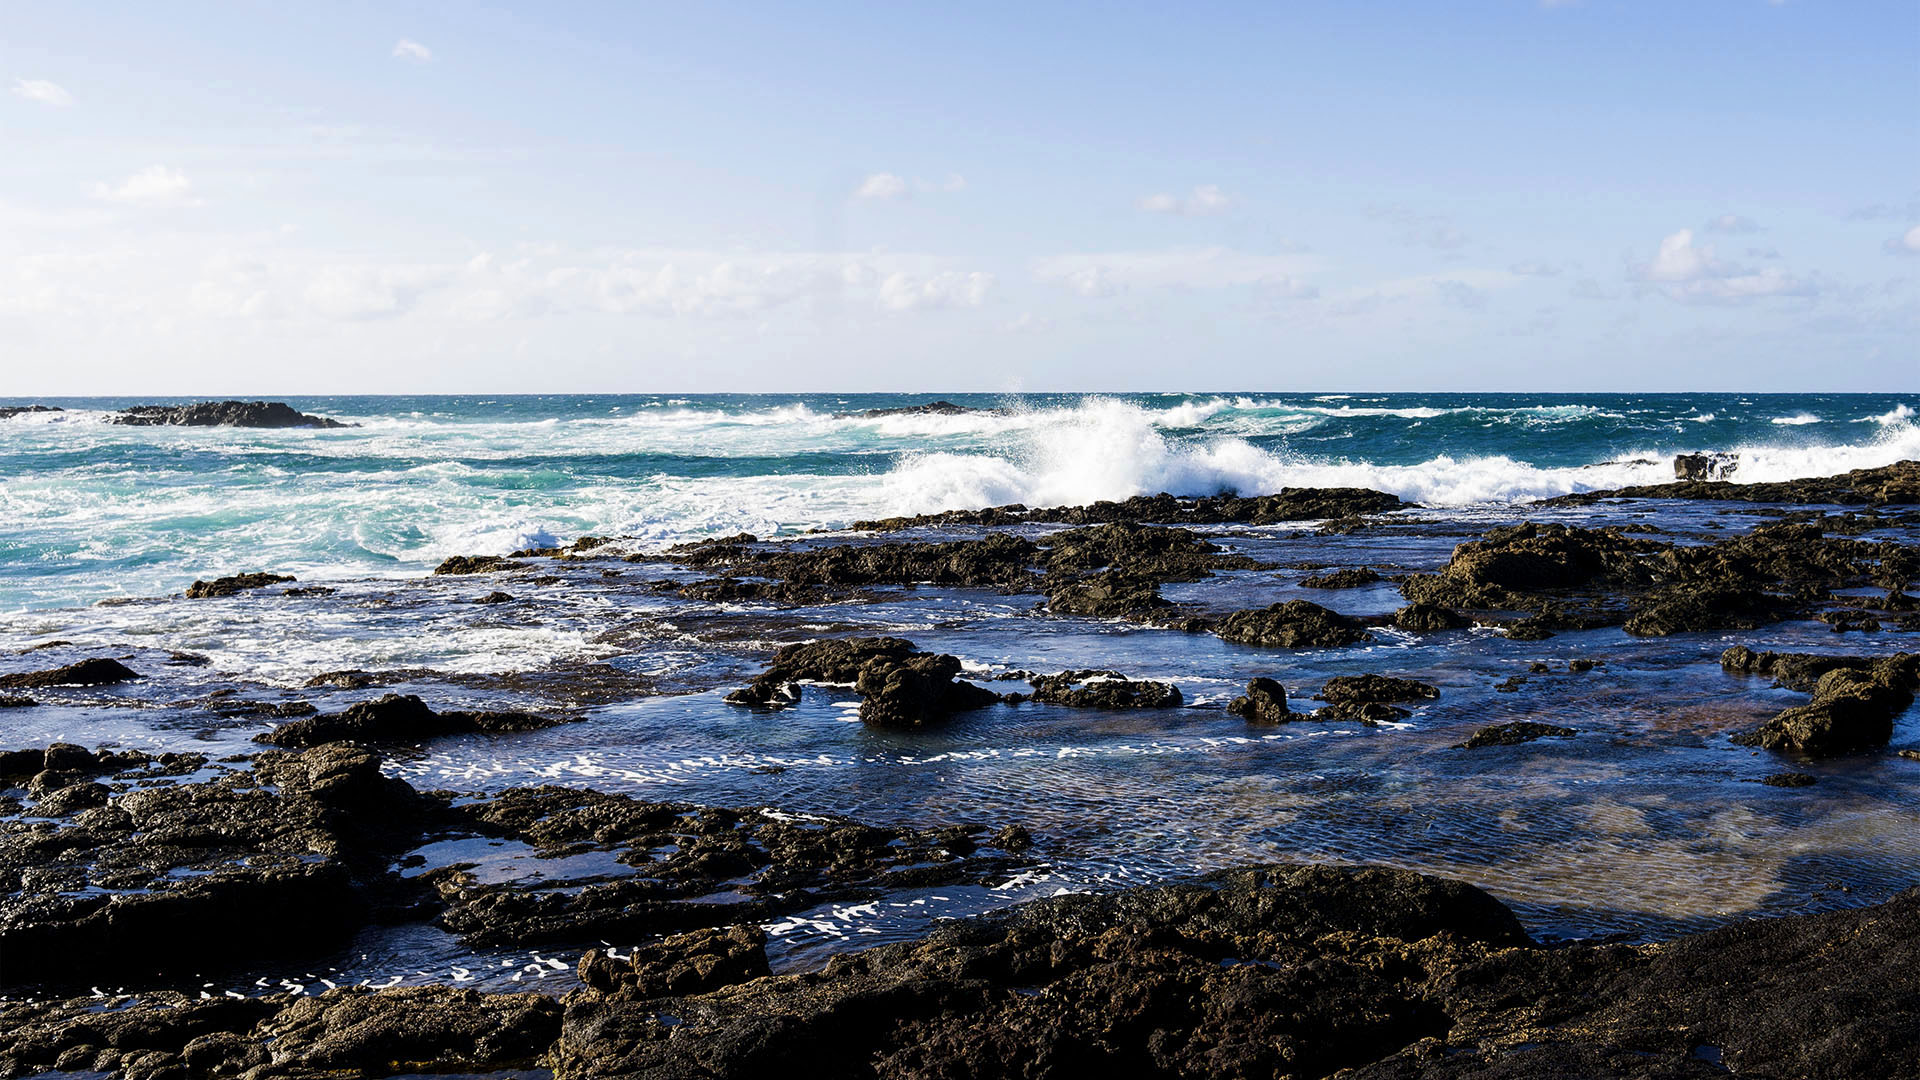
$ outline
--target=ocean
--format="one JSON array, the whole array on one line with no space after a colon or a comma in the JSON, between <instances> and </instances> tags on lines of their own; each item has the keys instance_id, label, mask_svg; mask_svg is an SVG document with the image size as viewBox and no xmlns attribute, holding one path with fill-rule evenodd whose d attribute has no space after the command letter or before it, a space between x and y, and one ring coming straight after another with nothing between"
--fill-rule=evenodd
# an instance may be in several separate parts
<instances>
[{"instance_id":1,"label":"ocean","mask_svg":"<svg viewBox=\"0 0 1920 1080\"><path fill-rule=\"evenodd\" d=\"M278 722L251 703L310 705L326 714L389 692L416 694L436 709L506 708L565 714L575 722L513 735L454 735L390 753L385 769L420 788L483 794L548 782L695 803L926 826L1019 824L1033 833L1035 866L1004 882L892 890L868 905L826 905L766 927L776 969L807 968L844 949L917 937L935 923L1065 891L1108 889L1271 860L1394 865L1463 879L1489 889L1542 938L1652 939L1743 919L1885 900L1920 876L1920 762L1886 754L1791 762L1728 741L1807 696L1720 668L1729 646L1880 655L1915 648L1897 623L1841 634L1814 620L1645 639L1613 625L1515 641L1490 625L1423 634L1375 624L1370 641L1333 648L1267 649L1151 624L1044 612L1042 597L987 588L898 586L871 597L791 603L690 598L675 589L703 572L651 556L672 543L743 532L805 545L868 539L829 531L866 518L1005 504L1064 505L1157 492L1262 494L1287 487L1372 486L1417 504L1353 532L1296 522L1199 530L1260 566L1162 586L1164 599L1213 615L1301 598L1375 622L1405 604L1397 578L1443 567L1458 543L1521 520L1619 526L1677 544L1709 543L1773 519L1782 508L1685 500L1534 507L1538 497L1672 479L1676 452L1737 451L1741 481L1811 477L1920 457L1919 399L1909 395L1482 395L1357 393L947 396L982 413L861 416L933 400L895 395L416 397L298 397L291 405L358 426L324 431L114 426L105 412L154 399L36 399L66 409L0 421L0 675L113 656L145 677L108 686L35 690L36 705L4 710L5 749L52 742L238 756ZM860 724L852 690L810 686L798 706L768 715L724 703L784 642L883 633L959 659L968 676L1002 689L1019 673L1101 668L1176 685L1184 707L1116 713L1037 704L997 705L909 731ZM518 988L570 966L579 950L476 952L447 929L424 922L370 928L336 954L290 967L206 976L207 993L278 993L279 979ZM1303 710L1329 678L1366 672L1417 678L1440 693L1402 722L1250 725L1222 708L1256 676L1278 679ZM524 846L465 839L426 845L408 873L470 863L481 880L563 888L610 870L605 850L549 859ZM563 544L585 534L616 538L612 556L546 561L506 574L430 575L441 559ZM1454 748L1480 727L1517 719L1573 727L1579 737L1471 753ZM180 596L193 580L252 571L294 575L300 584L199 601ZM1331 590L1304 580L1324 566L1375 568L1378 582ZM1818 780L1804 789L1755 783L1790 767ZM981 535L965 527L884 536L922 541ZM1897 723L1893 748L1920 747L1912 712Z\"/></svg>"},{"instance_id":2,"label":"ocean","mask_svg":"<svg viewBox=\"0 0 1920 1080\"><path fill-rule=\"evenodd\" d=\"M946 396L953 403L1001 412L968 415L840 416L932 401L928 396L846 395L301 397L294 407L360 425L336 431L118 427L101 422L104 412L140 403L195 399L0 399L0 406L40 402L68 409L0 421L0 612L177 592L196 578L265 567L307 578L419 574L451 554L502 553L593 532L660 544L743 531L773 537L883 516L1007 504L1070 505L1142 494L1262 493L1290 486L1370 486L1434 508L1493 507L1533 498L1671 479L1674 453L1702 450L1740 451L1743 481L1818 476L1920 456L1914 395L1209 394Z\"/></svg>"}]
</instances>

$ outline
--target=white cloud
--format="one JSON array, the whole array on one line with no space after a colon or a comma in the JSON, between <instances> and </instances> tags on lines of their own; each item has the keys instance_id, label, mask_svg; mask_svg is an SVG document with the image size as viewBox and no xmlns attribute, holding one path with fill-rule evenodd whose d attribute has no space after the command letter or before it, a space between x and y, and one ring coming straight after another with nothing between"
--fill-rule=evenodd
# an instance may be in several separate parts
<instances>
[{"instance_id":1,"label":"white cloud","mask_svg":"<svg viewBox=\"0 0 1920 1080\"><path fill-rule=\"evenodd\" d=\"M908 182L896 174L882 172L869 175L854 192L854 198L866 200L890 200L905 197L910 189Z\"/></svg>"},{"instance_id":2,"label":"white cloud","mask_svg":"<svg viewBox=\"0 0 1920 1080\"><path fill-rule=\"evenodd\" d=\"M62 87L52 82L44 80L16 79L11 88L13 94L23 99L55 107L71 106L75 102L71 94Z\"/></svg>"},{"instance_id":3,"label":"white cloud","mask_svg":"<svg viewBox=\"0 0 1920 1080\"><path fill-rule=\"evenodd\" d=\"M1139 209L1150 212L1190 216L1204 216L1223 212L1233 206L1233 201L1218 185L1204 184L1195 187L1189 195L1182 197L1164 193L1155 194L1143 197L1137 203Z\"/></svg>"},{"instance_id":4,"label":"white cloud","mask_svg":"<svg viewBox=\"0 0 1920 1080\"><path fill-rule=\"evenodd\" d=\"M1546 277L1555 276L1560 273L1560 268L1555 265L1536 262L1522 262L1514 264L1509 268L1510 272L1518 276L1531 277Z\"/></svg>"},{"instance_id":5,"label":"white cloud","mask_svg":"<svg viewBox=\"0 0 1920 1080\"><path fill-rule=\"evenodd\" d=\"M1653 261L1637 269L1636 276L1643 281L1657 285L1671 298L1684 303L1730 303L1772 296L1811 295L1816 291L1812 284L1798 279L1775 267L1754 270L1721 260L1711 246L1695 245L1692 229L1682 229L1664 238Z\"/></svg>"},{"instance_id":6,"label":"white cloud","mask_svg":"<svg viewBox=\"0 0 1920 1080\"><path fill-rule=\"evenodd\" d=\"M1454 279L1448 279L1435 282L1435 293L1444 304L1466 310L1477 310L1486 307L1486 293L1465 282Z\"/></svg>"},{"instance_id":7,"label":"white cloud","mask_svg":"<svg viewBox=\"0 0 1920 1080\"><path fill-rule=\"evenodd\" d=\"M407 38L402 38L394 45L391 55L396 58L418 63L427 63L433 60L432 50L422 44Z\"/></svg>"},{"instance_id":8,"label":"white cloud","mask_svg":"<svg viewBox=\"0 0 1920 1080\"><path fill-rule=\"evenodd\" d=\"M1920 255L1920 226L1915 226L1902 234L1888 239L1883 247L1890 253L1905 255Z\"/></svg>"},{"instance_id":9,"label":"white cloud","mask_svg":"<svg viewBox=\"0 0 1920 1080\"><path fill-rule=\"evenodd\" d=\"M195 205L199 202L191 196L191 183L181 170L155 165L134 173L117 186L101 183L94 186L93 193L96 198L108 201L143 206L172 206Z\"/></svg>"},{"instance_id":10,"label":"white cloud","mask_svg":"<svg viewBox=\"0 0 1920 1080\"><path fill-rule=\"evenodd\" d=\"M995 284L995 276L989 273L948 271L921 278L901 271L890 274L882 280L878 293L878 304L887 310L902 311L931 308L979 307Z\"/></svg>"},{"instance_id":11,"label":"white cloud","mask_svg":"<svg viewBox=\"0 0 1920 1080\"><path fill-rule=\"evenodd\" d=\"M1747 234L1760 231L1760 227L1751 219L1735 214L1724 214L1709 221L1706 226L1707 231L1727 235Z\"/></svg>"}]
</instances>

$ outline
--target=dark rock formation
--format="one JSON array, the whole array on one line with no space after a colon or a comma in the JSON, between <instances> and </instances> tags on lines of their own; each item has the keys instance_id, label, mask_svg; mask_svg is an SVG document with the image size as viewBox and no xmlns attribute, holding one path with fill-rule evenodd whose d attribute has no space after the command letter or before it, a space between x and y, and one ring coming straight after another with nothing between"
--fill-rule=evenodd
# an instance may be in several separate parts
<instances>
[{"instance_id":1,"label":"dark rock formation","mask_svg":"<svg viewBox=\"0 0 1920 1080\"><path fill-rule=\"evenodd\" d=\"M490 555L458 556L449 557L437 566L432 573L436 575L460 575L524 569L526 564L503 557Z\"/></svg>"},{"instance_id":2,"label":"dark rock formation","mask_svg":"<svg viewBox=\"0 0 1920 1080\"><path fill-rule=\"evenodd\" d=\"M338 714L315 715L287 723L253 737L256 742L287 748L311 747L333 742L353 742L373 745L415 743L447 735L475 733L497 734L535 730L561 723L565 719L514 711L434 711L417 696L390 693L376 700L357 703Z\"/></svg>"},{"instance_id":3,"label":"dark rock formation","mask_svg":"<svg viewBox=\"0 0 1920 1080\"><path fill-rule=\"evenodd\" d=\"M241 592L296 581L294 576L265 573L245 573L236 575L217 578L212 581L195 580L184 593L188 599L199 599L231 596Z\"/></svg>"},{"instance_id":4,"label":"dark rock formation","mask_svg":"<svg viewBox=\"0 0 1920 1080\"><path fill-rule=\"evenodd\" d=\"M735 926L694 931L668 938L655 945L634 948L629 956L616 961L601 949L590 950L578 963L580 982L596 991L621 997L643 999L703 993L772 974L764 950L766 935L758 926Z\"/></svg>"},{"instance_id":5,"label":"dark rock formation","mask_svg":"<svg viewBox=\"0 0 1920 1080\"><path fill-rule=\"evenodd\" d=\"M37 413L60 412L64 410L58 407L37 404L28 406L10 406L0 407L0 420L8 420L20 415Z\"/></svg>"},{"instance_id":6,"label":"dark rock formation","mask_svg":"<svg viewBox=\"0 0 1920 1080\"><path fill-rule=\"evenodd\" d=\"M34 699L23 696L16 696L0 695L0 709L33 707L38 704Z\"/></svg>"},{"instance_id":7,"label":"dark rock formation","mask_svg":"<svg viewBox=\"0 0 1920 1080\"><path fill-rule=\"evenodd\" d=\"M1018 504L979 510L957 510L925 515L855 522L851 528L881 531L936 525L1003 525L1024 522L1055 522L1076 525L1149 522L1172 525L1200 525L1233 523L1268 524L1297 521L1348 518L1400 509L1404 505L1397 496L1366 488L1286 489L1274 494L1249 497L1227 494L1193 497L1162 494L1074 506L1037 509Z\"/></svg>"},{"instance_id":8,"label":"dark rock formation","mask_svg":"<svg viewBox=\"0 0 1920 1080\"><path fill-rule=\"evenodd\" d=\"M1184 702L1180 690L1170 683L1142 680L1132 680L1117 672L1098 670L1070 670L1056 675L1036 677L1030 682L1033 687L1032 700L1066 707L1106 709L1161 709L1178 707Z\"/></svg>"},{"instance_id":9,"label":"dark rock formation","mask_svg":"<svg viewBox=\"0 0 1920 1080\"><path fill-rule=\"evenodd\" d=\"M1920 686L1920 654L1901 654L1874 661L1867 667L1835 667L1818 676L1810 703L1785 710L1755 731L1734 736L1735 743L1822 757L1886 746L1892 735L1894 718L1912 704L1915 688Z\"/></svg>"},{"instance_id":10,"label":"dark rock formation","mask_svg":"<svg viewBox=\"0 0 1920 1080\"><path fill-rule=\"evenodd\" d=\"M1329 679L1316 698L1336 704L1423 701L1438 699L1440 693L1436 687L1414 680L1371 674L1356 676L1342 676Z\"/></svg>"},{"instance_id":11,"label":"dark rock formation","mask_svg":"<svg viewBox=\"0 0 1920 1080\"><path fill-rule=\"evenodd\" d=\"M861 669L855 686L862 699L858 714L863 722L880 727L917 727L945 719L954 713L980 708L1000 701L1000 695L968 682L955 680L963 667L958 659L950 655L915 654L902 660L879 658L868 661Z\"/></svg>"},{"instance_id":12,"label":"dark rock formation","mask_svg":"<svg viewBox=\"0 0 1920 1080\"><path fill-rule=\"evenodd\" d=\"M856 412L839 412L832 414L835 419L859 418L864 420L897 416L924 415L960 415L985 412L996 412L1000 410L984 410L956 404L942 399L933 402L909 406L870 409Z\"/></svg>"},{"instance_id":13,"label":"dark rock formation","mask_svg":"<svg viewBox=\"0 0 1920 1080\"><path fill-rule=\"evenodd\" d=\"M132 407L107 416L110 423L139 426L230 426L260 428L340 428L350 426L332 419L300 413L284 403L274 402L229 400L178 406L146 405Z\"/></svg>"},{"instance_id":14,"label":"dark rock formation","mask_svg":"<svg viewBox=\"0 0 1920 1080\"><path fill-rule=\"evenodd\" d=\"M1737 470L1740 456L1736 453L1720 452L1708 452L1677 455L1674 460L1674 476L1681 481L1722 481L1730 479Z\"/></svg>"},{"instance_id":15,"label":"dark rock formation","mask_svg":"<svg viewBox=\"0 0 1920 1080\"><path fill-rule=\"evenodd\" d=\"M1789 772L1771 775L1760 780L1759 783L1767 786L1795 788L1817 785L1817 778L1806 773Z\"/></svg>"},{"instance_id":16,"label":"dark rock formation","mask_svg":"<svg viewBox=\"0 0 1920 1080\"><path fill-rule=\"evenodd\" d=\"M1271 865L1120 893L1060 895L982 918L947 922L922 939L840 956L819 971L771 977L752 925L666 938L620 959L597 949L580 962L581 986L558 1003L542 994L484 994L442 987L331 990L309 998L192 998L184 994L0 1002L0 1074L25 1077L51 1069L117 1072L127 1077L287 1077L486 1072L547 1065L560 1080L606 1077L900 1076L911 1080L987 1076L1058 1080L1086 1076L1389 1080L1505 1080L1549 1076L1628 1080L1722 1076L1920 1076L1920 888L1873 907L1746 923L1653 945L1534 946L1502 905L1469 886L1397 870Z\"/></svg>"},{"instance_id":17,"label":"dark rock formation","mask_svg":"<svg viewBox=\"0 0 1920 1080\"><path fill-rule=\"evenodd\" d=\"M1568 738L1576 735L1577 731L1571 728L1530 721L1515 721L1485 727L1478 731L1464 743L1456 745L1453 749L1476 749L1491 746L1514 746L1545 737Z\"/></svg>"},{"instance_id":18,"label":"dark rock formation","mask_svg":"<svg viewBox=\"0 0 1920 1080\"><path fill-rule=\"evenodd\" d=\"M1372 635L1362 629L1357 621L1307 601L1294 600L1274 604L1265 609L1237 611L1222 618L1213 629L1223 640L1244 644L1284 648L1337 647L1373 640Z\"/></svg>"},{"instance_id":19,"label":"dark rock formation","mask_svg":"<svg viewBox=\"0 0 1920 1080\"><path fill-rule=\"evenodd\" d=\"M58 668L31 672L0 675L0 689L35 688L65 686L89 686L109 684L138 679L143 677L116 660L108 658L91 658Z\"/></svg>"},{"instance_id":20,"label":"dark rock formation","mask_svg":"<svg viewBox=\"0 0 1920 1080\"><path fill-rule=\"evenodd\" d=\"M1841 668L1867 668L1873 665L1876 658L1867 656L1796 653L1756 652L1745 646L1735 646L1723 651L1720 660L1723 669L1730 672L1774 677L1778 686L1810 693L1820 677L1829 671Z\"/></svg>"},{"instance_id":21,"label":"dark rock formation","mask_svg":"<svg viewBox=\"0 0 1920 1080\"><path fill-rule=\"evenodd\" d=\"M1300 585L1307 588L1322 589L1346 589L1362 587L1380 582L1384 579L1375 571L1369 568L1344 568L1328 573L1308 576L1301 579Z\"/></svg>"},{"instance_id":22,"label":"dark rock formation","mask_svg":"<svg viewBox=\"0 0 1920 1080\"><path fill-rule=\"evenodd\" d=\"M1394 625L1401 629L1417 632L1430 632L1461 628L1471 625L1471 621L1450 609L1436 604L1414 603L1397 610L1394 616Z\"/></svg>"},{"instance_id":23,"label":"dark rock formation","mask_svg":"<svg viewBox=\"0 0 1920 1080\"><path fill-rule=\"evenodd\" d=\"M958 659L950 655L918 652L910 641L890 636L823 640L786 646L777 651L769 667L748 686L727 695L726 703L758 709L780 709L800 701L799 681L843 684L852 683L862 698L860 717L867 723L885 727L915 727L1000 701L1000 695L955 678L963 667Z\"/></svg>"},{"instance_id":24,"label":"dark rock formation","mask_svg":"<svg viewBox=\"0 0 1920 1080\"><path fill-rule=\"evenodd\" d=\"M483 605L490 605L514 602L515 598L511 594L496 590L475 599L472 603Z\"/></svg>"},{"instance_id":25,"label":"dark rock formation","mask_svg":"<svg viewBox=\"0 0 1920 1080\"><path fill-rule=\"evenodd\" d=\"M1682 480L1667 484L1638 486L1558 497L1544 501L1541 505L1586 505L1608 498L1653 498L1738 501L1795 504L1871 505L1875 506L1920 504L1920 462L1904 461L1883 467L1857 470L1834 476L1777 482L1735 483L1726 481Z\"/></svg>"},{"instance_id":26,"label":"dark rock formation","mask_svg":"<svg viewBox=\"0 0 1920 1080\"><path fill-rule=\"evenodd\" d=\"M1090 576L1069 580L1051 588L1048 594L1048 609L1056 613L1102 618L1122 618L1143 619L1155 617L1171 609L1173 605L1158 594L1158 581L1122 570L1107 570Z\"/></svg>"},{"instance_id":27,"label":"dark rock formation","mask_svg":"<svg viewBox=\"0 0 1920 1080\"><path fill-rule=\"evenodd\" d=\"M1226 708L1230 714L1245 717L1249 722L1273 724L1287 722L1292 718L1283 686L1275 680L1263 677L1254 677L1248 684L1244 695L1234 698Z\"/></svg>"},{"instance_id":28,"label":"dark rock formation","mask_svg":"<svg viewBox=\"0 0 1920 1080\"><path fill-rule=\"evenodd\" d=\"M416 836L423 805L407 784L381 776L377 755L350 747L324 747L301 754L262 754L251 771L203 784L136 786L106 802L93 792L42 802L41 811L77 812L66 828L45 825L0 830L0 982L11 984L109 979L170 971L204 971L267 957L289 956L337 945L368 918L384 892L386 852ZM86 784L84 776L113 772L126 779L193 770L205 758L88 753L73 746L6 754L8 771L37 764L25 758L40 755L41 777L65 775L53 791Z\"/></svg>"}]
</instances>

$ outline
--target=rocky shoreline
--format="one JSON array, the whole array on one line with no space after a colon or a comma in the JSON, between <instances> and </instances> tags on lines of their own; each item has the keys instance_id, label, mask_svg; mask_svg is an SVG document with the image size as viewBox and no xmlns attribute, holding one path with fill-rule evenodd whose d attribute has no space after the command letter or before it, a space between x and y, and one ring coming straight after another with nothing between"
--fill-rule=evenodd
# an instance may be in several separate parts
<instances>
[{"instance_id":1,"label":"rocky shoreline","mask_svg":"<svg viewBox=\"0 0 1920 1080\"><path fill-rule=\"evenodd\" d=\"M1531 642L1603 628L1639 640L1707 633L1741 635L1718 658L1726 678L1771 680L1775 713L1714 737L1797 769L1884 757L1920 684L1920 649L1801 650L1767 637L1790 625L1858 639L1920 632L1917 463L1765 489L1780 506L1754 527L1681 539L1648 526L1541 520L1484 529L1425 570L1373 561L1298 566L1248 553L1243 529L1297 523L1323 536L1422 526L1396 497L1354 488L973 511L860 523L862 532L766 542L745 534L648 552L619 537L445 561L426 584L493 611L544 589L619 589L719 606L702 632L738 659L684 688L602 663L494 678L348 668L307 678L304 696L245 685L209 691L194 706L244 720L261 749L221 756L42 743L0 752L0 1076L299 1077L539 1070L570 1077L758 1076L802 1060L818 1075L1391 1077L1920 1075L1920 888L1859 908L1744 922L1650 944L1536 943L1510 909L1469 883L1382 866L1257 864L1148 886L1030 900L800 970L775 970L765 927L826 905L870 905L915 889L1005 887L1038 864L1051 838L1021 820L916 825L782 806L663 801L563 784L455 792L406 781L397 767L446 737L528 738L581 721L593 705L683 689L726 693L716 711L773 725L826 697L878 736L912 738L986 710L1054 709L1090 719L1198 713L1230 735L1326 726L1381 732L1444 706L1453 691L1380 661L1302 685L1263 675L1200 702L1172 681L1102 666L971 667L951 644L821 622L821 605L873 607L952 589L1008 599L1037 620L1101 621L1278 657L1410 638ZM418 928L475 949L527 950L566 991L357 986L313 974L258 994L226 990L231 979L317 964L379 928ZM47 642L0 671L0 708L88 708L196 658L189 651L34 656ZM1554 751L1593 737L1576 725L1516 720L1479 724L1442 752L1467 762ZM190 605L298 604L327 590L253 568L193 582ZM1352 614L1299 597L1244 607L1210 600L1206 584L1278 572L1347 611L1354 592L1397 592L1397 607ZM1541 503L1562 516L1613 500L1740 500L1712 480ZM1581 657L1529 666L1496 691L1563 676L1569 694L1613 669ZM446 689L482 683L512 700L443 700ZM1806 772L1779 770L1758 783L1790 791L1818 783ZM497 873L503 859L542 867L539 875ZM540 958L539 950L584 952L576 964Z\"/></svg>"}]
</instances>

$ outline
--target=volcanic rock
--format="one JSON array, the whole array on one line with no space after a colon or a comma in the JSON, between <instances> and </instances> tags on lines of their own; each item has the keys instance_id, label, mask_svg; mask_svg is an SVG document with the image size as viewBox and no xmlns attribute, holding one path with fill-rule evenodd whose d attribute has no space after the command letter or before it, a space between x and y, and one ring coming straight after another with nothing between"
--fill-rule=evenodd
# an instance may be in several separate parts
<instances>
[{"instance_id":1,"label":"volcanic rock","mask_svg":"<svg viewBox=\"0 0 1920 1080\"><path fill-rule=\"evenodd\" d=\"M417 743L446 735L476 733L494 734L531 731L561 723L563 719L515 711L433 711L417 696L390 693L376 700L356 703L340 713L319 715L296 720L255 736L254 741L281 747L308 747L337 742L355 742L365 744Z\"/></svg>"},{"instance_id":2,"label":"volcanic rock","mask_svg":"<svg viewBox=\"0 0 1920 1080\"><path fill-rule=\"evenodd\" d=\"M1244 695L1234 698L1227 706L1228 713L1246 718L1249 722L1274 724L1287 722L1292 718L1283 686L1274 679L1263 677L1255 677L1249 681Z\"/></svg>"},{"instance_id":3,"label":"volcanic rock","mask_svg":"<svg viewBox=\"0 0 1920 1080\"><path fill-rule=\"evenodd\" d=\"M1132 680L1117 672L1098 670L1071 670L1054 675L1032 679L1032 700L1067 707L1117 710L1122 709L1162 709L1179 707L1184 701L1178 687L1169 683L1146 680Z\"/></svg>"},{"instance_id":4,"label":"volcanic rock","mask_svg":"<svg viewBox=\"0 0 1920 1080\"><path fill-rule=\"evenodd\" d=\"M217 578L212 581L195 580L184 593L188 599L210 598L231 596L244 591L257 589L279 584L294 582L296 578L290 575L279 575L267 573L245 573L236 575Z\"/></svg>"},{"instance_id":5,"label":"volcanic rock","mask_svg":"<svg viewBox=\"0 0 1920 1080\"><path fill-rule=\"evenodd\" d=\"M332 419L300 413L282 402L247 402L231 400L219 402L205 402L180 406L145 405L132 407L107 416L109 423L139 426L230 426L260 428L339 428L351 426Z\"/></svg>"},{"instance_id":6,"label":"volcanic rock","mask_svg":"<svg viewBox=\"0 0 1920 1080\"><path fill-rule=\"evenodd\" d=\"M1374 640L1357 621L1308 601L1292 600L1274 604L1265 609L1237 611L1226 616L1215 625L1214 632L1224 640L1244 644L1286 648L1336 647Z\"/></svg>"},{"instance_id":7,"label":"volcanic rock","mask_svg":"<svg viewBox=\"0 0 1920 1080\"><path fill-rule=\"evenodd\" d=\"M116 660L108 658L91 658L58 668L31 672L0 675L0 689L103 685L138 679L143 677Z\"/></svg>"},{"instance_id":8,"label":"volcanic rock","mask_svg":"<svg viewBox=\"0 0 1920 1080\"><path fill-rule=\"evenodd\" d=\"M1322 700L1337 704L1354 704L1384 702L1424 701L1437 699L1441 694L1436 687L1414 680L1371 674L1356 676L1340 676L1329 679L1317 697Z\"/></svg>"}]
</instances>

